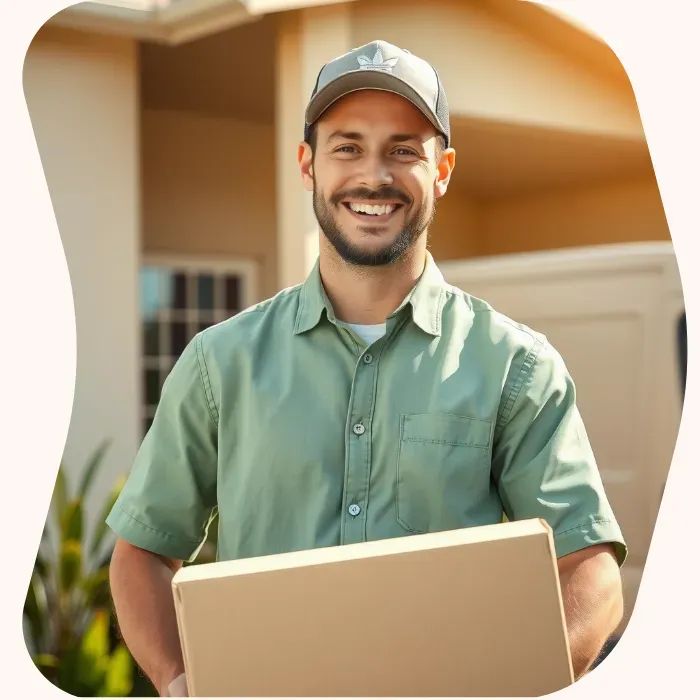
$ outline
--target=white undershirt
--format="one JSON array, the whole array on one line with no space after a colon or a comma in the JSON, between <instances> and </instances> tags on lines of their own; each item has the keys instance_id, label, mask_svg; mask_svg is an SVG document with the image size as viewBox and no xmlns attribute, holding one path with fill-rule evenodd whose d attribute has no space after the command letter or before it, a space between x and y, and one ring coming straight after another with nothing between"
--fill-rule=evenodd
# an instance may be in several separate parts
<instances>
[{"instance_id":1,"label":"white undershirt","mask_svg":"<svg viewBox=\"0 0 700 700\"><path fill-rule=\"evenodd\" d=\"M343 323L344 326L354 331L368 346L371 345L384 335L386 331L386 324L367 325Z\"/></svg>"}]
</instances>

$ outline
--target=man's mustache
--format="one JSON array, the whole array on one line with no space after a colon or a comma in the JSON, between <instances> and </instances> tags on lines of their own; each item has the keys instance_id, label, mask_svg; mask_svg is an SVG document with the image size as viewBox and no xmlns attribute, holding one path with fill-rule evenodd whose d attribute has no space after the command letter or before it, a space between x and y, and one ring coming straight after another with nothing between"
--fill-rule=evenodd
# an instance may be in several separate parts
<instances>
[{"instance_id":1,"label":"man's mustache","mask_svg":"<svg viewBox=\"0 0 700 700\"><path fill-rule=\"evenodd\" d=\"M337 193L330 198L330 202L335 206L346 200L351 199L359 199L378 202L391 200L392 201L398 201L409 206L411 202L409 197L402 192L392 187L385 187L378 190L374 190L367 188L358 188Z\"/></svg>"}]
</instances>

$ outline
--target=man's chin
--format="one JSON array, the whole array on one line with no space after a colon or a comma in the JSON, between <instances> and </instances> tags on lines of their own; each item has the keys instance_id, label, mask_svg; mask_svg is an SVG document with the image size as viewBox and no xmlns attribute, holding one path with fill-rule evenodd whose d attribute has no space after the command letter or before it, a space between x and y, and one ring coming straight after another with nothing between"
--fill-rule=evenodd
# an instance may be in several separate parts
<instances>
[{"instance_id":1,"label":"man's chin","mask_svg":"<svg viewBox=\"0 0 700 700\"><path fill-rule=\"evenodd\" d=\"M357 248L370 251L390 247L400 238L402 230L401 226L391 225L372 225L352 224L349 226L341 226L340 231L344 240L347 244Z\"/></svg>"},{"instance_id":2,"label":"man's chin","mask_svg":"<svg viewBox=\"0 0 700 700\"><path fill-rule=\"evenodd\" d=\"M395 262L401 256L397 254L396 246L391 243L387 244L373 245L365 243L361 244L354 244L347 240L343 241L331 241L336 251L339 255L346 263L357 266L376 267L388 266Z\"/></svg>"}]
</instances>

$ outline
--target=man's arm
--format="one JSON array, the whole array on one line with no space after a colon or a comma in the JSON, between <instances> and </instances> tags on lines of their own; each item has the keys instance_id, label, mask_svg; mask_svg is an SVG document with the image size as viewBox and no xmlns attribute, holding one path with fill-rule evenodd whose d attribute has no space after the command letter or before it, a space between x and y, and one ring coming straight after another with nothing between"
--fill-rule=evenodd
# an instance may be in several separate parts
<instances>
[{"instance_id":1,"label":"man's arm","mask_svg":"<svg viewBox=\"0 0 700 700\"><path fill-rule=\"evenodd\" d=\"M110 568L110 581L119 624L126 643L136 660L161 694L165 694L169 684L182 670L183 666L176 622L171 580L184 561L193 561L205 539L217 505L218 415L209 378L203 361L204 351L201 332L188 344L165 381L152 426L144 438L126 483L106 520L107 524L118 537Z\"/></svg>"},{"instance_id":2,"label":"man's arm","mask_svg":"<svg viewBox=\"0 0 700 700\"><path fill-rule=\"evenodd\" d=\"M110 564L110 585L120 630L125 642L136 662L152 682L160 696L166 696L168 685L185 670L182 656L171 585L174 573L182 566L182 561L165 558L131 545L123 539L118 539Z\"/></svg>"},{"instance_id":3,"label":"man's arm","mask_svg":"<svg viewBox=\"0 0 700 700\"><path fill-rule=\"evenodd\" d=\"M592 665L622 618L622 600L620 568L626 560L627 546L607 496L591 445L576 400L576 388L562 356L542 337L532 347L524 360L512 365L497 426L492 461L492 470L508 520L542 519L550 525L553 533L575 677L580 678Z\"/></svg>"},{"instance_id":4,"label":"man's arm","mask_svg":"<svg viewBox=\"0 0 700 700\"><path fill-rule=\"evenodd\" d=\"M588 547L558 559L558 567L573 665L574 675L577 680L589 670L600 654L605 644L621 622L623 611L623 600L620 570L613 545L603 544Z\"/></svg>"}]
</instances>

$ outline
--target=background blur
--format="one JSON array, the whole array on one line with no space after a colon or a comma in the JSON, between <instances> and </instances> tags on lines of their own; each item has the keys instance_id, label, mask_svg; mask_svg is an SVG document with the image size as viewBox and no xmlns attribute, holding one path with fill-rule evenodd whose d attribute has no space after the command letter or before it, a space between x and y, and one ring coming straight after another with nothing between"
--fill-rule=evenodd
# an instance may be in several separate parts
<instances>
[{"instance_id":1,"label":"background blur","mask_svg":"<svg viewBox=\"0 0 700 700\"><path fill-rule=\"evenodd\" d=\"M439 71L449 99L458 165L431 232L431 251L449 281L547 335L563 355L577 383L580 404L609 494L631 549L624 573L629 620L678 431L683 387L682 292L669 233L633 91L622 65L604 42L559 14L529 2L506 0L118 0L82 3L56 15L38 32L28 51L24 73L25 93L72 280L77 322L77 376L72 421L55 496L25 608L28 644L44 674L74 695L153 694L136 674L110 623L106 570L112 541L99 523L130 467L156 406L164 378L193 334L286 287L303 281L317 254L317 232L309 195L301 188L295 152L303 133L303 111L322 63L354 47L381 37L431 61Z\"/></svg>"}]
</instances>

